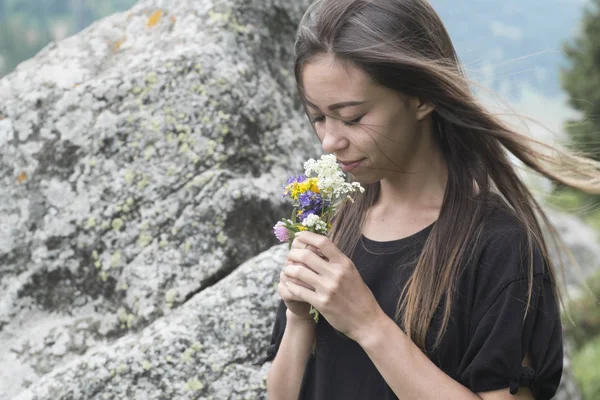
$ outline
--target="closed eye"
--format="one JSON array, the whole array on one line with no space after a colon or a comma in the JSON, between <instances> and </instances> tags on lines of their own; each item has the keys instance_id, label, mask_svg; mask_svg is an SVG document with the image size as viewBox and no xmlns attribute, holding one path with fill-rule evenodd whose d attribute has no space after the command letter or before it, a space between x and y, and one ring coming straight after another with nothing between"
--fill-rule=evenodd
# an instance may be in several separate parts
<instances>
[{"instance_id":1,"label":"closed eye","mask_svg":"<svg viewBox=\"0 0 600 400\"><path fill-rule=\"evenodd\" d=\"M313 124L314 124L318 123L323 122L323 121L325 117L323 116L318 116L320 117L316 117L312 118L310 122Z\"/></svg>"},{"instance_id":2,"label":"closed eye","mask_svg":"<svg viewBox=\"0 0 600 400\"><path fill-rule=\"evenodd\" d=\"M346 121L344 120L342 121L345 126L354 126L360 123L361 119L365 116L363 115L351 121ZM313 124L319 123L324 121L325 117L326 116L319 116L312 119L311 122Z\"/></svg>"}]
</instances>

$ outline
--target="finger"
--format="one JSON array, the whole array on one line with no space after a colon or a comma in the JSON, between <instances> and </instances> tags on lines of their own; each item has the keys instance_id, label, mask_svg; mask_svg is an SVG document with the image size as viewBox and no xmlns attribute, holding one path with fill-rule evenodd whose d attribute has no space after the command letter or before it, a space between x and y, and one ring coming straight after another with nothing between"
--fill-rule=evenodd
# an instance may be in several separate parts
<instances>
[{"instance_id":1,"label":"finger","mask_svg":"<svg viewBox=\"0 0 600 400\"><path fill-rule=\"evenodd\" d=\"M306 248L307 244L307 243L297 238L295 238L292 243L292 244L291 248L302 249Z\"/></svg>"},{"instance_id":2,"label":"finger","mask_svg":"<svg viewBox=\"0 0 600 400\"><path fill-rule=\"evenodd\" d=\"M315 308L320 309L322 304L321 297L318 293L307 289L301 286L295 284L291 282L288 282L284 285L287 285L288 291L300 301L304 301L314 306Z\"/></svg>"},{"instance_id":3,"label":"finger","mask_svg":"<svg viewBox=\"0 0 600 400\"><path fill-rule=\"evenodd\" d=\"M307 249L312 251L319 255L322 259L324 257L323 253L317 248L313 246L298 239L293 240L291 248L302 249Z\"/></svg>"},{"instance_id":4,"label":"finger","mask_svg":"<svg viewBox=\"0 0 600 400\"><path fill-rule=\"evenodd\" d=\"M280 296L284 301L284 302L295 301L302 301L290 292L288 286L285 282L281 281L278 286L278 292Z\"/></svg>"},{"instance_id":5,"label":"finger","mask_svg":"<svg viewBox=\"0 0 600 400\"><path fill-rule=\"evenodd\" d=\"M305 247L304 248L312 251L318 255L319 257L324 258L324 256L322 252L317 248L309 244Z\"/></svg>"},{"instance_id":6,"label":"finger","mask_svg":"<svg viewBox=\"0 0 600 400\"><path fill-rule=\"evenodd\" d=\"M288 257L286 257L286 260L284 264L284 267L296 262L289 258L289 254L288 252ZM316 273L316 271L314 271L314 269L309 266L305 264L300 262L299 264L303 265L306 269L307 268ZM298 263L297 261L296 263Z\"/></svg>"},{"instance_id":7,"label":"finger","mask_svg":"<svg viewBox=\"0 0 600 400\"><path fill-rule=\"evenodd\" d=\"M323 254L317 249L315 247L301 241L295 239L292 243L290 250L293 249L307 249L312 251L317 254L322 258L323 258ZM286 260L287 262L287 257Z\"/></svg>"},{"instance_id":8,"label":"finger","mask_svg":"<svg viewBox=\"0 0 600 400\"><path fill-rule=\"evenodd\" d=\"M281 270L280 277L280 282L284 283L289 281L293 282L293 283L304 287L310 290L315 290L313 287L302 281L288 276L282 271Z\"/></svg>"},{"instance_id":9,"label":"finger","mask_svg":"<svg viewBox=\"0 0 600 400\"><path fill-rule=\"evenodd\" d=\"M304 249L293 249L288 253L287 257L290 263L302 264L318 275L329 276L328 272L329 272L328 262L313 251Z\"/></svg>"},{"instance_id":10,"label":"finger","mask_svg":"<svg viewBox=\"0 0 600 400\"><path fill-rule=\"evenodd\" d=\"M290 282L294 283L294 284L302 286L310 290L314 291L315 289L311 286L304 282L296 279L294 278L288 277L287 281Z\"/></svg>"},{"instance_id":11,"label":"finger","mask_svg":"<svg viewBox=\"0 0 600 400\"><path fill-rule=\"evenodd\" d=\"M332 260L339 261L340 258L345 256L337 247L327 236L308 231L303 231L295 234L295 238L294 241L298 240L304 243L314 247L314 248L318 249L327 260Z\"/></svg>"},{"instance_id":12,"label":"finger","mask_svg":"<svg viewBox=\"0 0 600 400\"><path fill-rule=\"evenodd\" d=\"M299 264L292 263L284 267L283 271L282 271L288 280L292 278L303 282L316 290L322 287L322 278L312 270L304 266Z\"/></svg>"}]
</instances>

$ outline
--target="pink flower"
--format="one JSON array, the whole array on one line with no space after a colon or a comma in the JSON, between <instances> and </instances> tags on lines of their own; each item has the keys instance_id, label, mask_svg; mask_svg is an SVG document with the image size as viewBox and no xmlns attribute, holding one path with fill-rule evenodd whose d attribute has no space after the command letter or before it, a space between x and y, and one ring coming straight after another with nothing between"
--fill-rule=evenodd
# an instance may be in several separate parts
<instances>
[{"instance_id":1,"label":"pink flower","mask_svg":"<svg viewBox=\"0 0 600 400\"><path fill-rule=\"evenodd\" d=\"M279 242L287 242L289 239L289 234L288 229L287 229L282 221L279 221L273 228L275 236L281 241Z\"/></svg>"}]
</instances>

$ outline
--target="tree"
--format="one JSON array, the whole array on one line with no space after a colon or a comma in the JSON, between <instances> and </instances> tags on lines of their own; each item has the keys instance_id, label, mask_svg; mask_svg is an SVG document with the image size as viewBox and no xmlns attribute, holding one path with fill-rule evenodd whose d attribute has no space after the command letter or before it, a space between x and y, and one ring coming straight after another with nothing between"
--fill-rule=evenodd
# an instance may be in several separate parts
<instances>
[{"instance_id":1,"label":"tree","mask_svg":"<svg viewBox=\"0 0 600 400\"><path fill-rule=\"evenodd\" d=\"M569 104L582 115L581 119L568 121L566 129L571 141L571 147L576 150L581 151L592 158L600 161L600 0L590 0L589 4L585 7L580 31L572 42L564 44L564 50L570 65L561 70L561 79L563 87L570 97ZM600 202L600 196L586 195L581 195L584 205L588 205Z\"/></svg>"}]
</instances>

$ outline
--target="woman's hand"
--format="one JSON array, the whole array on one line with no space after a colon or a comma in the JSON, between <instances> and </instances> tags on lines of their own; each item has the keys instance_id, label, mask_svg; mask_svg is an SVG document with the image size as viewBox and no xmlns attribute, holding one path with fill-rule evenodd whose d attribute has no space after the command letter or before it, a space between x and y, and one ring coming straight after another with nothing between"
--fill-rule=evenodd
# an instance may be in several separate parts
<instances>
[{"instance_id":1,"label":"woman's hand","mask_svg":"<svg viewBox=\"0 0 600 400\"><path fill-rule=\"evenodd\" d=\"M282 277L288 284L286 292L296 300L305 304L312 304L327 320L331 326L355 341L371 324L376 322L383 312L380 306L351 260L347 257L325 236L307 231L296 233L296 238L287 258L291 261L283 268ZM315 252L304 248L307 245L315 247ZM322 253L323 257L318 256L317 252Z\"/></svg>"},{"instance_id":2,"label":"woman's hand","mask_svg":"<svg viewBox=\"0 0 600 400\"><path fill-rule=\"evenodd\" d=\"M280 274L280 281L278 287L278 293L285 303L289 311L300 319L307 320L313 320L313 317L309 313L311 305L295 296L290 292L286 283L290 282L296 285L302 286L310 290L314 290L313 287L301 281L285 275L283 271ZM295 238L291 247L290 252L294 249L305 249L309 251L315 248L302 242ZM287 256L284 268L293 263L290 259L288 252L288 258ZM303 267L310 269L310 268L303 264Z\"/></svg>"}]
</instances>

